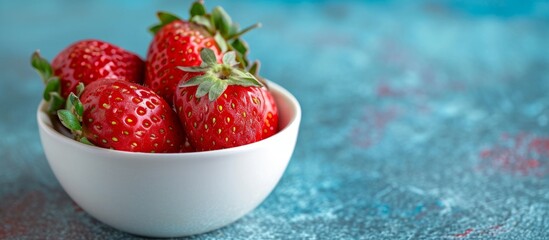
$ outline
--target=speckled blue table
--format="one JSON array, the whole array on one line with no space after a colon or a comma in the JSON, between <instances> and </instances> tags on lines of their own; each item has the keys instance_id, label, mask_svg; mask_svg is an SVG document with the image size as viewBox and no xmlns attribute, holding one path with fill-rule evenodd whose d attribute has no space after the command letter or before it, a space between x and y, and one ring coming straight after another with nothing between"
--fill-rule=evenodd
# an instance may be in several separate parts
<instances>
[{"instance_id":1,"label":"speckled blue table","mask_svg":"<svg viewBox=\"0 0 549 240\"><path fill-rule=\"evenodd\" d=\"M234 224L213 232L193 237L197 239L284 239L288 238L317 239L454 239L549 239L549 2L516 1L434 1L342 2L210 1L209 6L221 4L244 26L259 21L265 26L246 37L252 48L252 57L263 60L262 74L288 89L301 101L304 115L297 147L287 171L276 189L261 206ZM38 47L50 59L67 44L80 39L97 38L112 42L144 56L151 37L145 29L154 22L154 12L158 9L186 12L188 1L25 1L0 1L0 159L0 238L27 239L127 239L136 237L113 229L93 219L73 203L57 182L48 166L40 144L34 115L43 85L28 63L31 52Z\"/></svg>"}]
</instances>

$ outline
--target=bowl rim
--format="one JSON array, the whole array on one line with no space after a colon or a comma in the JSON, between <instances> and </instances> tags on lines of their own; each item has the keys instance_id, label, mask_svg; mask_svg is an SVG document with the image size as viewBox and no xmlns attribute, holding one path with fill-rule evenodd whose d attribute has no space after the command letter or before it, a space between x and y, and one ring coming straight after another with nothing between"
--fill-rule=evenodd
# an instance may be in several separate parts
<instances>
[{"instance_id":1,"label":"bowl rim","mask_svg":"<svg viewBox=\"0 0 549 240\"><path fill-rule=\"evenodd\" d=\"M295 113L290 119L286 125L275 134L265 139L252 143L235 147L223 149L198 152L178 153L157 153L135 152L123 151L92 146L76 141L55 130L52 126L47 124L43 119L48 114L43 111L45 103L43 100L39 103L36 115L39 128L52 137L72 147L80 148L84 151L95 152L98 154L111 154L114 156L118 155L126 157L130 157L133 156L142 158L153 161L157 161L163 158L171 159L177 156L188 156L190 159L202 156L214 157L219 156L224 156L228 154L234 154L240 152L245 152L261 146L277 139L290 130L295 124L299 125L301 120L301 107L298 101L293 94L281 86L271 81L268 81L268 85L270 89L275 91L285 98Z\"/></svg>"}]
</instances>

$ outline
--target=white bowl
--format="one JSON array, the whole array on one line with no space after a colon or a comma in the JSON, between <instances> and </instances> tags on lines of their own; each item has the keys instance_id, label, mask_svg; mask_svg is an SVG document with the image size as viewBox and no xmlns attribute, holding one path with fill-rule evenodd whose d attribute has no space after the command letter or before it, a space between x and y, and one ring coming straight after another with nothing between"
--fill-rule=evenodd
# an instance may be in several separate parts
<instances>
[{"instance_id":1,"label":"white bowl","mask_svg":"<svg viewBox=\"0 0 549 240\"><path fill-rule=\"evenodd\" d=\"M115 228L134 234L153 237L169 237L184 236L202 233L220 228L237 220L258 206L272 191L283 174L294 150L301 118L300 105L292 94L280 86L270 82L270 88L278 104L280 130L277 134L258 142L234 148L205 152L164 154L123 152L85 145L63 135L54 129L45 109L45 104L41 103L37 111L37 118L41 140L46 157L55 175L69 196L84 210L97 219Z\"/></svg>"}]
</instances>

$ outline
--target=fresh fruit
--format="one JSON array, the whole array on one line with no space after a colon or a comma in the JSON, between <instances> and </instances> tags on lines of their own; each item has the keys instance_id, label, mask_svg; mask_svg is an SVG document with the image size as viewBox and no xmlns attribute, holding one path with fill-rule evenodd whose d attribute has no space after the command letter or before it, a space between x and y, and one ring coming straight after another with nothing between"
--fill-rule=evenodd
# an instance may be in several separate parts
<instances>
[{"instance_id":1,"label":"fresh fruit","mask_svg":"<svg viewBox=\"0 0 549 240\"><path fill-rule=\"evenodd\" d=\"M220 65L214 52L207 48L201 50L201 59L204 63L199 67L179 67L184 71L203 74L187 81L182 80L174 97L174 105L180 121L191 143L197 151L204 151L234 147L251 143L264 139L278 132L278 116L277 107L273 97L265 86L252 74L236 67L240 64L235 59L235 52L227 52L224 56Z\"/></svg>"},{"instance_id":2,"label":"fresh fruit","mask_svg":"<svg viewBox=\"0 0 549 240\"><path fill-rule=\"evenodd\" d=\"M91 82L83 91L79 89L77 94L81 92L80 98L73 93L69 95L66 109L58 110L58 115L64 126L71 130L76 140L105 148L109 148L123 151L168 153L179 152L183 149L189 149L189 145L185 145L185 135L171 106L150 89L137 84L119 80L107 80Z\"/></svg>"},{"instance_id":3,"label":"fresh fruit","mask_svg":"<svg viewBox=\"0 0 549 240\"><path fill-rule=\"evenodd\" d=\"M248 68L248 62L246 56L248 49L247 44L238 37L259 25L258 23L241 31L221 7L216 7L209 15L201 1L196 1L191 7L190 13L191 17L188 21L166 12L159 12L158 17L161 22L150 29L154 36L147 53L145 85L151 88L168 102L172 101L175 88L181 79L187 80L198 75L197 74L176 68L179 66L192 67L201 65L200 52L202 48L209 48L218 56L229 50L237 50L237 59L241 61L240 68ZM258 61L253 66L254 73L258 68Z\"/></svg>"},{"instance_id":4,"label":"fresh fruit","mask_svg":"<svg viewBox=\"0 0 549 240\"><path fill-rule=\"evenodd\" d=\"M257 24L241 29L220 6L208 13L202 1L198 0L191 5L189 20L185 20L166 12L158 12L160 23L150 28L154 36L147 52L147 58L145 63L136 55L112 44L96 40L84 40L73 44L57 55L51 64L36 51L31 58L32 65L40 74L46 86L42 97L48 102L50 114L56 113L62 125L69 129L76 140L101 147L134 152L175 152L204 151L234 147L251 143L270 137L278 131L278 112L276 104L264 81L259 75L259 61L248 61L248 46L240 37L245 33L261 25Z\"/></svg>"},{"instance_id":5,"label":"fresh fruit","mask_svg":"<svg viewBox=\"0 0 549 240\"><path fill-rule=\"evenodd\" d=\"M174 92L178 82L183 78L188 79L193 77L197 74L188 73L177 69L177 66L199 66L201 63L199 56L199 50L205 47L214 49L218 53L215 41L209 33L196 24L182 21L176 20L162 28L155 36L149 48L147 56L145 85L152 89L167 101L171 101Z\"/></svg>"},{"instance_id":6,"label":"fresh fruit","mask_svg":"<svg viewBox=\"0 0 549 240\"><path fill-rule=\"evenodd\" d=\"M86 85L99 79L114 79L125 80L130 82L141 83L143 79L144 67L144 63L139 56L112 44L97 40L83 40L75 43L66 48L57 55L50 65L48 61L40 56L37 50L33 55L31 61L32 65L39 73L47 86L44 93L45 101L58 100L58 105L62 104L63 100L67 98L71 92L75 92L76 86L80 83ZM55 111L58 106L55 106L50 110Z\"/></svg>"}]
</instances>

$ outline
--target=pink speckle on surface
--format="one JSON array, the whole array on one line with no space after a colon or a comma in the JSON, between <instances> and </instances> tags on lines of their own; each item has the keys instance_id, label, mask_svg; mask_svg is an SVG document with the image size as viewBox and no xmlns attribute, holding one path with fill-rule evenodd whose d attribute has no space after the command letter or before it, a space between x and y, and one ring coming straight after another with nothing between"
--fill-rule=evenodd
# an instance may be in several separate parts
<instances>
[{"instance_id":1,"label":"pink speckle on surface","mask_svg":"<svg viewBox=\"0 0 549 240\"><path fill-rule=\"evenodd\" d=\"M499 224L497 225L495 225L481 231L480 234L483 235L495 235L501 233L503 230L503 225Z\"/></svg>"},{"instance_id":2,"label":"pink speckle on surface","mask_svg":"<svg viewBox=\"0 0 549 240\"><path fill-rule=\"evenodd\" d=\"M498 224L488 227L476 228L468 228L463 231L463 232L452 234L453 239L454 238L468 238L472 237L475 238L481 236L485 238L489 236L494 236L502 233L504 228L502 224Z\"/></svg>"},{"instance_id":3,"label":"pink speckle on surface","mask_svg":"<svg viewBox=\"0 0 549 240\"><path fill-rule=\"evenodd\" d=\"M88 239L93 238L92 229L86 226L83 217L89 216L60 190L47 188L39 190L37 189L18 191L0 198L0 239L27 239L27 236L34 236L29 239L51 239L46 237L49 233L54 232L60 233L68 228L72 229L52 239ZM55 214L70 213L70 217L63 219L59 219ZM95 224L100 225L100 223L90 220Z\"/></svg>"},{"instance_id":4,"label":"pink speckle on surface","mask_svg":"<svg viewBox=\"0 0 549 240\"><path fill-rule=\"evenodd\" d=\"M2 215L0 215L0 223L2 223L0 230L0 239L13 238L26 235L29 230L28 228L34 225L34 227L40 228L48 226L40 225L35 221L36 217L41 215L44 211L45 202L45 194L39 191L30 191L19 196L15 195L8 196L1 199L0 207ZM29 224L31 223L37 223L35 224Z\"/></svg>"},{"instance_id":5,"label":"pink speckle on surface","mask_svg":"<svg viewBox=\"0 0 549 240\"><path fill-rule=\"evenodd\" d=\"M453 234L452 235L453 238L467 238L472 237L471 233L472 234L476 235L473 237L477 237L481 236L484 238L488 236L494 236L499 234L503 232L503 225L499 224L488 227L478 228L468 228L462 232Z\"/></svg>"},{"instance_id":6,"label":"pink speckle on surface","mask_svg":"<svg viewBox=\"0 0 549 240\"><path fill-rule=\"evenodd\" d=\"M486 148L482 149L479 153L480 162L476 169L481 170L487 170L491 169L512 174L525 175L533 175L542 176L547 173L547 162L549 159L549 138L539 137L524 133L514 135L506 134L502 134L498 142Z\"/></svg>"},{"instance_id":7,"label":"pink speckle on surface","mask_svg":"<svg viewBox=\"0 0 549 240\"><path fill-rule=\"evenodd\" d=\"M462 238L467 237L470 233L474 231L474 229L473 228L469 228L464 231L465 232L454 234L454 237L458 238Z\"/></svg>"},{"instance_id":8,"label":"pink speckle on surface","mask_svg":"<svg viewBox=\"0 0 549 240\"><path fill-rule=\"evenodd\" d=\"M533 139L529 142L528 147L531 151L533 151L538 154L546 156L549 156L549 138L537 138Z\"/></svg>"}]
</instances>

